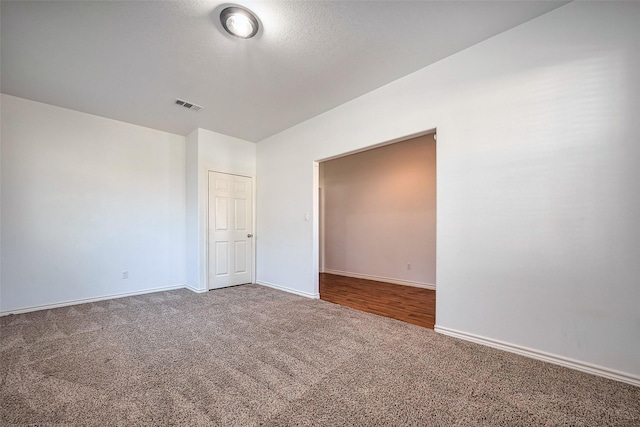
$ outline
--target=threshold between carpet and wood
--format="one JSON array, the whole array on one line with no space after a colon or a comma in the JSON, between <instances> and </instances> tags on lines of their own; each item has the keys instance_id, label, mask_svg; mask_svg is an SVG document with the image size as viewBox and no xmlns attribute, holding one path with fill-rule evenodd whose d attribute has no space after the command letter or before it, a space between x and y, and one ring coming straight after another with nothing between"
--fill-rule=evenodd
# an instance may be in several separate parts
<instances>
[{"instance_id":1,"label":"threshold between carpet and wood","mask_svg":"<svg viewBox=\"0 0 640 427\"><path fill-rule=\"evenodd\" d=\"M247 285L197 294L184 289L122 298L9 316L0 317L0 425L109 425L270 426L315 425L319 426L480 425L532 426L537 425L640 425L640 388L445 336L428 329L325 302L294 295L257 285Z\"/></svg>"}]
</instances>

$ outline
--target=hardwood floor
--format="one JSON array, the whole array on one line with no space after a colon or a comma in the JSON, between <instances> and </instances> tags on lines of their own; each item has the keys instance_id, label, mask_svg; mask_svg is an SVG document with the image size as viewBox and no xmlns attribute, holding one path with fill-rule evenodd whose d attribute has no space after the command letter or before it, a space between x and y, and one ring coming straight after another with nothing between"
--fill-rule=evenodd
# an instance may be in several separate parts
<instances>
[{"instance_id":1,"label":"hardwood floor","mask_svg":"<svg viewBox=\"0 0 640 427\"><path fill-rule=\"evenodd\" d=\"M334 275L321 272L319 281L320 299L370 313L392 318L432 329L435 323L435 291L427 289Z\"/></svg>"}]
</instances>

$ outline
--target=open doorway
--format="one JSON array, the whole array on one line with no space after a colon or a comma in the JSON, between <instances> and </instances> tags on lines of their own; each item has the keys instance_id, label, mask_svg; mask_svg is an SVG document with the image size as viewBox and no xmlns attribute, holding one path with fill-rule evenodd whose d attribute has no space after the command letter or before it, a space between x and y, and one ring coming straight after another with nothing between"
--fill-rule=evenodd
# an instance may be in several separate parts
<instances>
[{"instance_id":1,"label":"open doorway","mask_svg":"<svg viewBox=\"0 0 640 427\"><path fill-rule=\"evenodd\" d=\"M435 323L436 249L436 135L432 133L322 162L319 167L319 290L321 299L369 312L432 328Z\"/></svg>"}]
</instances>

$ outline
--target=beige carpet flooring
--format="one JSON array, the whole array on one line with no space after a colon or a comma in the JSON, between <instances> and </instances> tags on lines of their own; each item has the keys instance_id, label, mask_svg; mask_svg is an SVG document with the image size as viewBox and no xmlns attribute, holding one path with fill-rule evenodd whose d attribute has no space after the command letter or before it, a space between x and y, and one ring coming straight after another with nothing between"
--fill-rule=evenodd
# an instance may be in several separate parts
<instances>
[{"instance_id":1,"label":"beige carpet flooring","mask_svg":"<svg viewBox=\"0 0 640 427\"><path fill-rule=\"evenodd\" d=\"M556 426L640 426L640 388L627 385L436 334L431 330L317 300L311 300L256 285L248 285L199 294L181 290L130 297L0 318L0 425L84 425L287 426L298 425L339 426L457 426Z\"/></svg>"}]
</instances>

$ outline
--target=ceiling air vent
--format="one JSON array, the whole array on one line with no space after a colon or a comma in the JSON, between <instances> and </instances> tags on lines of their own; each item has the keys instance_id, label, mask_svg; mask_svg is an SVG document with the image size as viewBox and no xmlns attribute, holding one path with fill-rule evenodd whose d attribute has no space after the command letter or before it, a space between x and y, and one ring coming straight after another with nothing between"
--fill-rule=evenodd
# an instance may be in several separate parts
<instances>
[{"instance_id":1,"label":"ceiling air vent","mask_svg":"<svg viewBox=\"0 0 640 427\"><path fill-rule=\"evenodd\" d=\"M205 108L201 106L181 99L176 99L175 103L191 110L198 111Z\"/></svg>"}]
</instances>

